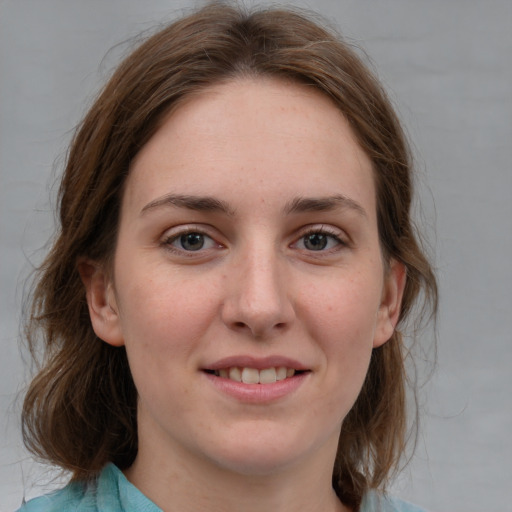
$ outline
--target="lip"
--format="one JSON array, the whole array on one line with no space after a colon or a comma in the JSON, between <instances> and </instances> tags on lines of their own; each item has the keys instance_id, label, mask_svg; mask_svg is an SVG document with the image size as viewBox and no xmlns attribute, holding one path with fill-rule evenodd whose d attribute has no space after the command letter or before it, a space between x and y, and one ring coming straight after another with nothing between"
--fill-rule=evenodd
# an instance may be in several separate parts
<instances>
[{"instance_id":1,"label":"lip","mask_svg":"<svg viewBox=\"0 0 512 512\"><path fill-rule=\"evenodd\" d=\"M299 371L305 371L311 369L298 361L287 357L279 356L270 356L262 358L258 358L246 355L241 355L239 356L234 356L226 357L204 366L202 370L213 370L213 371L231 367L247 367L259 370L274 367L283 367L292 368Z\"/></svg>"},{"instance_id":2,"label":"lip","mask_svg":"<svg viewBox=\"0 0 512 512\"><path fill-rule=\"evenodd\" d=\"M269 384L246 384L226 378L218 377L209 373L203 372L203 374L214 387L221 393L235 399L240 402L250 404L267 404L285 398L298 390L311 373L309 372L301 373L289 378Z\"/></svg>"},{"instance_id":3,"label":"lip","mask_svg":"<svg viewBox=\"0 0 512 512\"><path fill-rule=\"evenodd\" d=\"M287 397L299 389L311 373L309 368L297 360L281 356L270 356L261 358L245 355L239 355L220 359L202 368L202 373L214 387L218 391L225 396L231 397L240 402L248 404L267 404ZM214 375L210 372L213 371L232 367L247 367L259 370L274 367L287 367L302 372L282 380L266 384L247 384Z\"/></svg>"}]
</instances>

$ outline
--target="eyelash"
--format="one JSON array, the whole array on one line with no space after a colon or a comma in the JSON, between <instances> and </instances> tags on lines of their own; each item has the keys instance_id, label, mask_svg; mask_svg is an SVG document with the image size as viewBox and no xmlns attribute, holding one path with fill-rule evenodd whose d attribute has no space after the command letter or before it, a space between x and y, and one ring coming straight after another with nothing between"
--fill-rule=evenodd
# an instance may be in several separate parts
<instances>
[{"instance_id":1,"label":"eyelash","mask_svg":"<svg viewBox=\"0 0 512 512\"><path fill-rule=\"evenodd\" d=\"M207 238L218 248L224 247L217 242L201 228L191 227L165 237L160 244L168 250L179 255L185 255L188 257L196 257L201 254L206 250L201 247L197 250L188 250L181 248L174 247L174 242L179 241L181 238L192 234L201 236L204 242Z\"/></svg>"},{"instance_id":2,"label":"eyelash","mask_svg":"<svg viewBox=\"0 0 512 512\"><path fill-rule=\"evenodd\" d=\"M317 235L325 236L332 240L336 241L336 246L329 249L322 249L317 251L313 250L303 249L309 253L326 253L330 254L348 246L349 245L347 241L340 237L339 231L323 226L319 227L311 227L304 231L297 240L291 246L298 244L300 241L304 241L308 236Z\"/></svg>"},{"instance_id":3,"label":"eyelash","mask_svg":"<svg viewBox=\"0 0 512 512\"><path fill-rule=\"evenodd\" d=\"M204 244L208 240L212 241L208 245L212 244L218 248L223 248L223 245L215 241L213 237L207 234L203 229L192 226L176 233L173 233L163 238L161 245L171 252L180 255L188 257L197 257L204 254L205 251L214 247L203 248L202 246L196 250L189 250L182 248L176 248L173 244L182 238L190 234L198 235L202 237ZM336 245L327 249L323 248L318 250L303 248L299 250L315 255L330 254L349 246L347 241L341 238L339 232L324 226L319 227L311 227L304 231L300 235L289 247L297 246L300 242L304 243L308 236L318 235L328 237L327 245L330 241L334 241Z\"/></svg>"}]
</instances>

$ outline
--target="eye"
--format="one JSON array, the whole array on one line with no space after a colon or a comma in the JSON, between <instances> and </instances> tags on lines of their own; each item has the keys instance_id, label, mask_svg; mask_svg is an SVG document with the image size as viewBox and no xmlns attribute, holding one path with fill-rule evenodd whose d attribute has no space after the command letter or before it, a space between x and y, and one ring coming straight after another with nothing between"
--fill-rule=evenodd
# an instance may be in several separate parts
<instances>
[{"instance_id":1,"label":"eye","mask_svg":"<svg viewBox=\"0 0 512 512\"><path fill-rule=\"evenodd\" d=\"M321 229L317 229L311 230L301 236L294 245L297 248L302 250L318 252L334 250L347 245L340 237L338 233L333 233L323 228Z\"/></svg>"},{"instance_id":2,"label":"eye","mask_svg":"<svg viewBox=\"0 0 512 512\"><path fill-rule=\"evenodd\" d=\"M163 241L164 245L172 250L180 252L197 252L202 250L206 250L219 246L210 236L198 231L186 231L188 232L183 232L170 236Z\"/></svg>"},{"instance_id":3,"label":"eye","mask_svg":"<svg viewBox=\"0 0 512 512\"><path fill-rule=\"evenodd\" d=\"M307 235L303 237L303 244L305 248L309 250L318 251L323 250L327 248L329 244L329 242L333 242L332 237L323 233L313 233Z\"/></svg>"}]
</instances>

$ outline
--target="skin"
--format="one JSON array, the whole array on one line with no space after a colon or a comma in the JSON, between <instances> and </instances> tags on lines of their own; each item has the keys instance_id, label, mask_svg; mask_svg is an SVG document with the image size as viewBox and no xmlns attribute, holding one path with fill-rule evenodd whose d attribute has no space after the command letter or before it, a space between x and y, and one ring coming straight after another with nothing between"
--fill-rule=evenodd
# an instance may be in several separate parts
<instances>
[{"instance_id":1,"label":"skin","mask_svg":"<svg viewBox=\"0 0 512 512\"><path fill-rule=\"evenodd\" d=\"M98 336L115 347L125 344L138 395L139 451L134 465L126 471L127 478L164 510L327 511L348 510L336 497L331 486L332 469L342 421L356 400L366 374L372 349L388 341L398 318L405 273L401 264L383 261L377 227L375 189L371 162L359 147L346 120L328 98L305 86L264 79L242 79L217 85L188 100L172 113L135 158L125 187L113 272L107 272L99 262L85 262L79 267L87 292L92 323ZM204 370L221 358L244 355L257 359L274 355L299 361L307 370L298 386L277 400L248 402L224 393ZM199 209L196 198L210 198L201 204L206 210Z\"/></svg>"}]
</instances>

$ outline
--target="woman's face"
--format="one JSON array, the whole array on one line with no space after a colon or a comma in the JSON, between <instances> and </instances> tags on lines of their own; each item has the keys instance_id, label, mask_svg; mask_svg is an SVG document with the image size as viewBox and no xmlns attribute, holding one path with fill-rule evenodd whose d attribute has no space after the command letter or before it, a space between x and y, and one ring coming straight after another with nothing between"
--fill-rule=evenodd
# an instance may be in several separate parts
<instances>
[{"instance_id":1,"label":"woman's face","mask_svg":"<svg viewBox=\"0 0 512 512\"><path fill-rule=\"evenodd\" d=\"M389 339L397 318L404 274L400 264L383 264L377 228L375 190L370 161L357 144L348 123L328 99L310 88L272 80L243 79L211 87L182 104L164 123L136 157L125 186L112 281L98 268L87 286L92 319L97 334L112 345L125 345L139 398L139 455L193 459L237 472L259 474L298 464L332 463L343 419L354 404L366 375L372 349Z\"/></svg>"}]
</instances>

